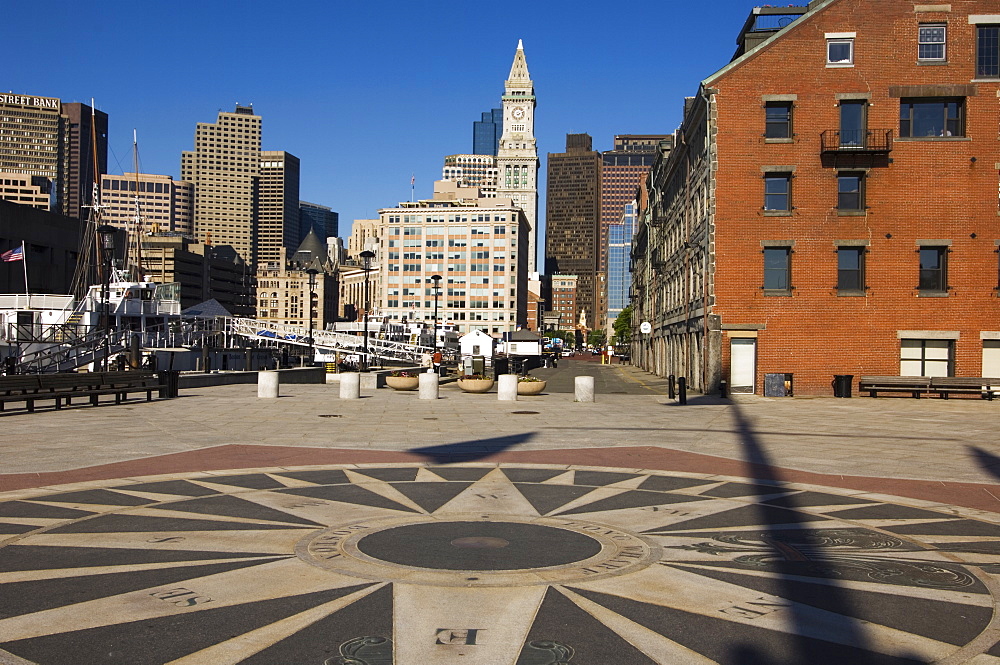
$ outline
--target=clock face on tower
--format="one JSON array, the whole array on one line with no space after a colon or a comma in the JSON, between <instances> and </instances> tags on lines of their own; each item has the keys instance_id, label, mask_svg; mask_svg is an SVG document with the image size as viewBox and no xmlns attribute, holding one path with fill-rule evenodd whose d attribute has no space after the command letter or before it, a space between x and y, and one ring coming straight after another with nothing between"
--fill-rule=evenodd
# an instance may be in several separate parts
<instances>
[{"instance_id":1,"label":"clock face on tower","mask_svg":"<svg viewBox=\"0 0 1000 665\"><path fill-rule=\"evenodd\" d=\"M520 107L515 107L512 112L513 119L520 120L525 117L525 112L524 108Z\"/></svg>"}]
</instances>

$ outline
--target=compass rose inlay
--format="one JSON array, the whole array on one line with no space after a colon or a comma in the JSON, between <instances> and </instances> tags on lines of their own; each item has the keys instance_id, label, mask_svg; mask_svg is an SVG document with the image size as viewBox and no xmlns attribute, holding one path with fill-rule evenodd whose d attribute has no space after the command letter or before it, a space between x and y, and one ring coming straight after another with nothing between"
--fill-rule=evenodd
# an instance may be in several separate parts
<instances>
[{"instance_id":1,"label":"compass rose inlay","mask_svg":"<svg viewBox=\"0 0 1000 665\"><path fill-rule=\"evenodd\" d=\"M395 464L276 468L131 479L0 494L0 660L44 665L89 664L170 665L363 665L480 663L488 665L827 663L890 664L974 661L1000 664L1000 650L990 640L1000 562L1000 518L982 513L963 515L911 500L801 485L771 485L702 474L548 465L470 463L442 466Z\"/></svg>"}]
</instances>

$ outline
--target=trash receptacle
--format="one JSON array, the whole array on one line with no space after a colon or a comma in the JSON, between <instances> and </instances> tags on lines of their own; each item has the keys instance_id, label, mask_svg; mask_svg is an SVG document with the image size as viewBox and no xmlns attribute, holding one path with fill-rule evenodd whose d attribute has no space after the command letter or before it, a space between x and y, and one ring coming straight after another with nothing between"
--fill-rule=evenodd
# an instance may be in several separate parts
<instances>
[{"instance_id":1,"label":"trash receptacle","mask_svg":"<svg viewBox=\"0 0 1000 665\"><path fill-rule=\"evenodd\" d=\"M852 398L852 393L853 375L834 375L833 385L834 397L841 398Z\"/></svg>"},{"instance_id":2,"label":"trash receptacle","mask_svg":"<svg viewBox=\"0 0 1000 665\"><path fill-rule=\"evenodd\" d=\"M179 376L180 372L176 370L165 370L158 372L160 384L159 397L165 399L177 398L179 394Z\"/></svg>"}]
</instances>

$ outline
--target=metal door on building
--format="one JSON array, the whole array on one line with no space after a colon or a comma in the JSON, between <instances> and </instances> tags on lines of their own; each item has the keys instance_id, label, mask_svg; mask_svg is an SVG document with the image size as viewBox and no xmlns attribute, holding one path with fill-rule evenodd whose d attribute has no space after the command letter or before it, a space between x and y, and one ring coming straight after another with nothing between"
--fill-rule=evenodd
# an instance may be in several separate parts
<instances>
[{"instance_id":1,"label":"metal door on building","mask_svg":"<svg viewBox=\"0 0 1000 665\"><path fill-rule=\"evenodd\" d=\"M756 364L756 338L731 338L730 343L730 393L749 394L754 394Z\"/></svg>"}]
</instances>

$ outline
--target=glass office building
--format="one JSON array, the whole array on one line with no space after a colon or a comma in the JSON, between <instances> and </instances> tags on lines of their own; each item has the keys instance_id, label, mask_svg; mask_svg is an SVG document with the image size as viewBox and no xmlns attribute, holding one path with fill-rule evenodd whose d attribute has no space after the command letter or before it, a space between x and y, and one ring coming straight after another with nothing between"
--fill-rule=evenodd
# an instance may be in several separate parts
<instances>
[{"instance_id":1,"label":"glass office building","mask_svg":"<svg viewBox=\"0 0 1000 665\"><path fill-rule=\"evenodd\" d=\"M502 109L493 109L490 111L482 113L482 120L474 122L473 133L473 155L498 155L499 141L502 135L503 113Z\"/></svg>"},{"instance_id":2,"label":"glass office building","mask_svg":"<svg viewBox=\"0 0 1000 665\"><path fill-rule=\"evenodd\" d=\"M632 240L635 230L637 205L634 200L626 205L619 223L609 225L608 266L608 318L613 321L629 303L628 291L631 283L630 256Z\"/></svg>"}]
</instances>

